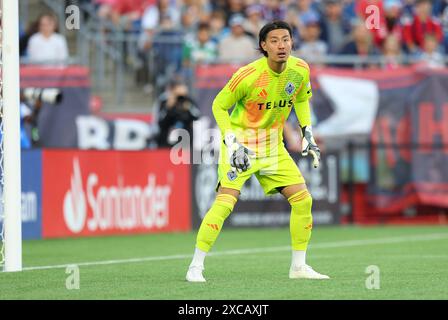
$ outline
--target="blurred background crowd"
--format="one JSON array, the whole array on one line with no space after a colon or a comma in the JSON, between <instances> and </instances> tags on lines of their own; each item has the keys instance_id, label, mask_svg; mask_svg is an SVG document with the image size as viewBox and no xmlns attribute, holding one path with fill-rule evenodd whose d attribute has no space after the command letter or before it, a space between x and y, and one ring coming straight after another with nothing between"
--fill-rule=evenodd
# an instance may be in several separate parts
<instances>
[{"instance_id":1,"label":"blurred background crowd","mask_svg":"<svg viewBox=\"0 0 448 320\"><path fill-rule=\"evenodd\" d=\"M184 96L191 97L195 66L199 64L229 63L237 65L247 63L259 57L257 50L259 29L268 21L279 19L287 21L293 28L294 50L293 54L304 59L314 67L397 69L403 66L416 65L432 68L444 68L446 60L445 55L448 51L448 1L442 0L202 0L41 0L51 10L46 10L34 19L21 20L20 54L24 63L59 64L77 63L89 66L92 77L92 108L102 109L102 104L115 105L115 110L131 109L141 105L147 110L148 105L156 106L153 110L156 118L161 114L167 115L166 102L177 83L187 84L188 90ZM81 22L74 36L66 28L67 9L73 4L80 8ZM189 123L197 117L189 114L185 116ZM139 90L143 98L137 99L139 93L134 90ZM108 93L115 96L108 100Z\"/></svg>"},{"instance_id":2,"label":"blurred background crowd","mask_svg":"<svg viewBox=\"0 0 448 320\"><path fill-rule=\"evenodd\" d=\"M194 63L232 62L244 63L259 57L256 50L258 32L265 22L275 19L285 20L292 25L296 54L312 63L332 65L339 67L354 67L353 58L344 60L343 56L372 57L381 57L378 64L361 64L360 67L369 67L396 68L403 64L424 63L432 67L444 67L444 55L448 49L448 9L446 0L247 0L81 0L72 1L90 9L102 23L100 28L105 35L112 34L117 30L124 32L123 36L136 40L121 47L125 62L131 61L137 68L139 81L154 83L154 77L163 73L168 69L188 76ZM30 23L22 33L21 54L31 61L64 60L68 55L67 45L59 35L52 35L58 25L56 18L44 14L38 21ZM377 10L368 9L370 5L375 5ZM151 58L158 63L150 64ZM379 12L377 18L371 15ZM45 40L47 46L41 46Z\"/></svg>"}]
</instances>

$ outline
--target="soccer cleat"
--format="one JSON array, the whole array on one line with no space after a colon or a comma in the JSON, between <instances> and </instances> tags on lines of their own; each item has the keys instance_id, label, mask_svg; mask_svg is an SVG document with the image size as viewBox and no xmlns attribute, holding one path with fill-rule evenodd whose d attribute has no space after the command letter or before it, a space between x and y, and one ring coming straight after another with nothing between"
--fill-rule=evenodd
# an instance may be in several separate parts
<instances>
[{"instance_id":1,"label":"soccer cleat","mask_svg":"<svg viewBox=\"0 0 448 320\"><path fill-rule=\"evenodd\" d=\"M190 266L186 275L186 280L189 282L206 282L205 278L203 277L202 272L204 268L201 266Z\"/></svg>"},{"instance_id":2,"label":"soccer cleat","mask_svg":"<svg viewBox=\"0 0 448 320\"><path fill-rule=\"evenodd\" d=\"M313 270L310 266L305 264L306 265L295 266L291 266L289 273L289 278L292 279L330 279L329 276L321 274Z\"/></svg>"}]
</instances>

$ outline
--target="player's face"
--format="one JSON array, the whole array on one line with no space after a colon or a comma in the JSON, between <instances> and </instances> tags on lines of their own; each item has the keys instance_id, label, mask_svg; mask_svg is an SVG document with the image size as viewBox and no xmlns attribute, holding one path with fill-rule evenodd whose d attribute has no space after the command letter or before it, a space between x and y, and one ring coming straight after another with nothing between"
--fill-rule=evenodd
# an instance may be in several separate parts
<instances>
[{"instance_id":1,"label":"player's face","mask_svg":"<svg viewBox=\"0 0 448 320\"><path fill-rule=\"evenodd\" d=\"M289 31L285 29L277 29L269 32L267 36L265 41L261 43L262 47L268 54L268 58L274 62L278 63L282 63L287 61L291 52L292 46L292 40L290 36Z\"/></svg>"}]
</instances>

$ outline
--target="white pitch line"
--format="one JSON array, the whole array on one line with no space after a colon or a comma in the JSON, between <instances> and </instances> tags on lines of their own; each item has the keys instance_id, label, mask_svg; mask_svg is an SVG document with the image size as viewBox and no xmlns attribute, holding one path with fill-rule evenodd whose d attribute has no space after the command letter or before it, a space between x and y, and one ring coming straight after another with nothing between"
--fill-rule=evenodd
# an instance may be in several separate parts
<instances>
[{"instance_id":1,"label":"white pitch line","mask_svg":"<svg viewBox=\"0 0 448 320\"><path fill-rule=\"evenodd\" d=\"M398 243L412 241L427 241L444 239L448 239L448 233L441 233L437 234L417 235L410 236L376 239L354 240L316 244L314 245L310 244L309 248L314 249L341 248L356 246L362 246L380 244ZM152 261L158 261L175 260L191 258L192 254L178 254L180 255L158 256L126 259L83 262L57 265L43 266L25 267L21 270L26 271L64 268L75 265L78 266L93 266L132 263L136 263ZM274 252L288 251L291 250L291 246L277 246L279 247L256 248L229 250L209 253L208 256L218 256L231 255L248 254Z\"/></svg>"}]
</instances>

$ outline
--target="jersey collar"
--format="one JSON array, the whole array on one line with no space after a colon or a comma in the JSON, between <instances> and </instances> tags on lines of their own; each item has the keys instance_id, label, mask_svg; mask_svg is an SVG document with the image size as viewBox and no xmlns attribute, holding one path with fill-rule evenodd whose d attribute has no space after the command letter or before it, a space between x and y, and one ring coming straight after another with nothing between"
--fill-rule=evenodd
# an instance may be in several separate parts
<instances>
[{"instance_id":1,"label":"jersey collar","mask_svg":"<svg viewBox=\"0 0 448 320\"><path fill-rule=\"evenodd\" d=\"M269 66L267 60L268 62L268 58L266 57L264 57L265 62L264 62L266 67L271 75L275 77L278 77L284 73L288 67L289 62L290 58L290 56L288 59L286 63L286 66L284 70L280 73L278 73L272 70Z\"/></svg>"}]
</instances>

